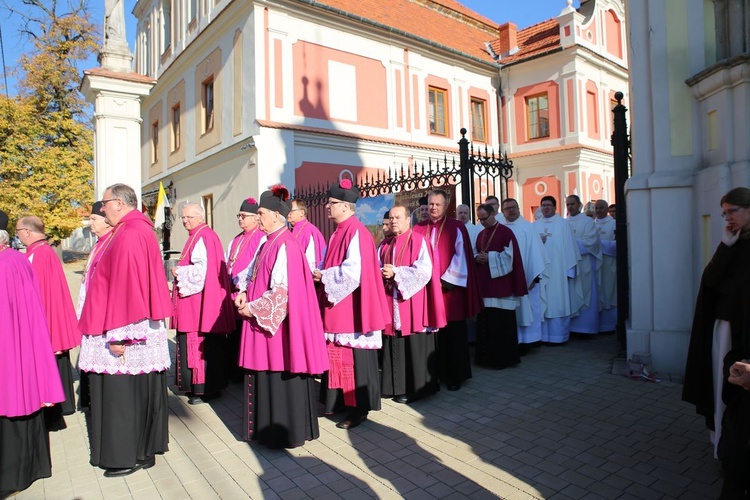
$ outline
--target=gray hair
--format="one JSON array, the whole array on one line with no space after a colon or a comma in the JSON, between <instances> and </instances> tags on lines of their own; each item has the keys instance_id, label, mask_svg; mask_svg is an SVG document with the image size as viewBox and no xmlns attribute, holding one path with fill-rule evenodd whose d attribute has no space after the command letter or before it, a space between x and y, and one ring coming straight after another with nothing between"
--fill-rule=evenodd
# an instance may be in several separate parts
<instances>
[{"instance_id":1,"label":"gray hair","mask_svg":"<svg viewBox=\"0 0 750 500\"><path fill-rule=\"evenodd\" d=\"M198 213L198 214L201 218L205 220L205 209L201 206L197 204L191 203L186 203L182 208L183 212L187 210L193 210Z\"/></svg>"},{"instance_id":2,"label":"gray hair","mask_svg":"<svg viewBox=\"0 0 750 500\"><path fill-rule=\"evenodd\" d=\"M0 230L0 244L7 244L10 242L10 238L9 233L5 230Z\"/></svg>"},{"instance_id":3,"label":"gray hair","mask_svg":"<svg viewBox=\"0 0 750 500\"><path fill-rule=\"evenodd\" d=\"M138 205L137 196L133 188L125 184L118 183L110 186L105 189L110 191L113 199L119 199L127 206L138 209Z\"/></svg>"}]
</instances>

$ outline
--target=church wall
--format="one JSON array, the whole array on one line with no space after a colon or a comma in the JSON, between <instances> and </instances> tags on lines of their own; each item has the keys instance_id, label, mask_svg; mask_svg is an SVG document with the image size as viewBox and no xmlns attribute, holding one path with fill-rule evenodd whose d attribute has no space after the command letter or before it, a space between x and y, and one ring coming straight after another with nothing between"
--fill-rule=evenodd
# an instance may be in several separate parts
<instances>
[{"instance_id":1,"label":"church wall","mask_svg":"<svg viewBox=\"0 0 750 500\"><path fill-rule=\"evenodd\" d=\"M270 107L269 120L278 124L301 125L408 142L417 145L454 148L459 128L470 123L470 96L483 93L488 97L486 105L486 121L494 124L497 120L496 91L492 84L497 71L489 65L482 65L408 42L408 50L394 37L382 38L374 32L368 35L340 19L321 16L311 19L305 14L270 10L268 16L272 53L268 57L274 67L269 72L266 84L276 105ZM431 134L428 127L428 87L435 78L443 83L440 87L448 91L446 136ZM491 145L497 144L496 133L488 136ZM282 75L283 84L276 82L277 75ZM284 94L279 101L276 91ZM498 130L495 125L488 130Z\"/></svg>"},{"instance_id":2,"label":"church wall","mask_svg":"<svg viewBox=\"0 0 750 500\"><path fill-rule=\"evenodd\" d=\"M655 371L663 373L683 374L696 294L701 273L719 243L724 223L720 216L719 200L731 187L750 186L750 153L747 144L749 122L746 79L732 77L747 71L748 62L735 65L734 69L722 69L698 78L692 78L715 62L713 32L704 19L706 3L701 0L678 2L671 0L628 1L631 55L640 54L648 57L632 58L631 99L633 154L633 176L627 183L631 278L631 305L631 317L628 329L628 352L651 352Z\"/></svg>"},{"instance_id":3,"label":"church wall","mask_svg":"<svg viewBox=\"0 0 750 500\"><path fill-rule=\"evenodd\" d=\"M168 178L175 184L176 200L171 200L174 217L171 244L172 249L181 250L187 238L187 231L183 228L179 218L181 214L181 205L185 203L194 203L201 204L204 196L213 196L213 227L225 246L239 230L235 216L243 200L251 196L258 198L258 169L254 150L242 150L237 147L210 158L210 167L201 161ZM158 189L158 182L144 185L144 191Z\"/></svg>"}]
</instances>

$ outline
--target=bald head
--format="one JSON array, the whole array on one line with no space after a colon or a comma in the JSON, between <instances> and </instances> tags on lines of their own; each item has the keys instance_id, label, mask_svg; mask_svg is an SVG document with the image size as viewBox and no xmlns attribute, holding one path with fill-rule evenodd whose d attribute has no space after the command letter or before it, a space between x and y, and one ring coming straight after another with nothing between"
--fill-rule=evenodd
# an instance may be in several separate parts
<instances>
[{"instance_id":1,"label":"bald head","mask_svg":"<svg viewBox=\"0 0 750 500\"><path fill-rule=\"evenodd\" d=\"M594 202L594 207L595 217L598 219L603 219L607 217L609 208L608 201L601 199Z\"/></svg>"},{"instance_id":2,"label":"bald head","mask_svg":"<svg viewBox=\"0 0 750 500\"><path fill-rule=\"evenodd\" d=\"M19 218L18 224L32 231L43 235L45 231L45 227L44 223L40 217L32 215L27 215Z\"/></svg>"},{"instance_id":3,"label":"bald head","mask_svg":"<svg viewBox=\"0 0 750 500\"><path fill-rule=\"evenodd\" d=\"M46 239L45 232L45 227L41 218L33 215L26 215L19 219L16 224L16 233L20 241L26 246L43 239Z\"/></svg>"},{"instance_id":4,"label":"bald head","mask_svg":"<svg viewBox=\"0 0 750 500\"><path fill-rule=\"evenodd\" d=\"M462 204L456 207L456 219L460 221L465 224L469 224L471 220L471 215L469 206L465 204Z\"/></svg>"}]
</instances>

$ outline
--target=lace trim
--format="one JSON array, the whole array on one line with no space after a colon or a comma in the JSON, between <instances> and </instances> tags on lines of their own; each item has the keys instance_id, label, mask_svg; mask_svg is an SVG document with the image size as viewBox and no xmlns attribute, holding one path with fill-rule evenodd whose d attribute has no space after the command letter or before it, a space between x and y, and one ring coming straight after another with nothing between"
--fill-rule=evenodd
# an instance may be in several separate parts
<instances>
[{"instance_id":1,"label":"lace trim","mask_svg":"<svg viewBox=\"0 0 750 500\"><path fill-rule=\"evenodd\" d=\"M276 285L270 290L264 292L260 298L248 303L248 307L254 316L258 325L272 335L276 333L287 316L288 310L288 291L286 286L282 285Z\"/></svg>"},{"instance_id":2,"label":"lace trim","mask_svg":"<svg viewBox=\"0 0 750 500\"><path fill-rule=\"evenodd\" d=\"M176 268L177 278L177 285L180 295L184 297L190 296L202 292L205 282L205 270L197 266L189 265L191 266L180 266Z\"/></svg>"},{"instance_id":3,"label":"lace trim","mask_svg":"<svg viewBox=\"0 0 750 500\"><path fill-rule=\"evenodd\" d=\"M136 342L141 342L146 340L149 333L149 321L144 318L143 320L118 328L107 331L104 335L109 342L127 341Z\"/></svg>"},{"instance_id":4,"label":"lace trim","mask_svg":"<svg viewBox=\"0 0 750 500\"><path fill-rule=\"evenodd\" d=\"M363 333L325 333L325 337L327 341L340 345L354 348L369 349L382 349L382 332L381 330Z\"/></svg>"},{"instance_id":5,"label":"lace trim","mask_svg":"<svg viewBox=\"0 0 750 500\"><path fill-rule=\"evenodd\" d=\"M78 365L81 370L95 373L136 375L146 373L163 371L170 368L171 362L168 345L168 334L164 320L156 321L145 319L134 324L138 330L144 323L148 331L145 341L137 343L126 345L125 354L121 357L114 356L109 350L106 335L83 335Z\"/></svg>"},{"instance_id":6,"label":"lace trim","mask_svg":"<svg viewBox=\"0 0 750 500\"><path fill-rule=\"evenodd\" d=\"M78 298L76 312L77 319L80 320L81 313L85 302L86 294L87 290L87 286L85 283L81 285Z\"/></svg>"},{"instance_id":7,"label":"lace trim","mask_svg":"<svg viewBox=\"0 0 750 500\"><path fill-rule=\"evenodd\" d=\"M359 286L359 282L346 275L339 266L320 271L322 275L321 280L324 286L328 301L333 305L336 305L353 292Z\"/></svg>"},{"instance_id":8,"label":"lace trim","mask_svg":"<svg viewBox=\"0 0 750 500\"><path fill-rule=\"evenodd\" d=\"M429 283L431 276L418 269L410 267L398 267L394 269L394 280L400 296L403 300L408 300L425 287Z\"/></svg>"}]
</instances>

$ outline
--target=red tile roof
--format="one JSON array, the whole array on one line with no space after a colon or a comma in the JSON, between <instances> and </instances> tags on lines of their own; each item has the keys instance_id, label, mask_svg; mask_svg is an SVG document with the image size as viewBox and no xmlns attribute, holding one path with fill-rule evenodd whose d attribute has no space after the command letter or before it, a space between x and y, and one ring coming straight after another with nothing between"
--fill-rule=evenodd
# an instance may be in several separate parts
<instances>
[{"instance_id":1,"label":"red tile roof","mask_svg":"<svg viewBox=\"0 0 750 500\"><path fill-rule=\"evenodd\" d=\"M491 63L494 61L487 51L485 44L498 37L498 24L453 0L317 0L313 2L304 2L317 6L327 6L367 20L387 26L482 60Z\"/></svg>"},{"instance_id":2,"label":"red tile roof","mask_svg":"<svg viewBox=\"0 0 750 500\"><path fill-rule=\"evenodd\" d=\"M550 52L561 48L560 40L559 25L556 19L550 19L519 31L517 34L518 52L508 56L504 56L499 62L504 65L517 62ZM496 39L491 42L491 47L496 53L500 53L500 40Z\"/></svg>"}]
</instances>

